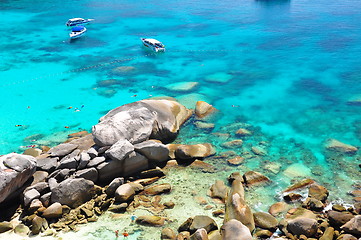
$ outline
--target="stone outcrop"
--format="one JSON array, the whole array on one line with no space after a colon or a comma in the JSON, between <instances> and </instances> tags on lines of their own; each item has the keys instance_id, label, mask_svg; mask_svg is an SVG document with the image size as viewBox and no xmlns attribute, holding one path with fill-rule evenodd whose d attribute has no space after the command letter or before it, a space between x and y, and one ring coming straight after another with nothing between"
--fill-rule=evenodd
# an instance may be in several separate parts
<instances>
[{"instance_id":1,"label":"stone outcrop","mask_svg":"<svg viewBox=\"0 0 361 240\"><path fill-rule=\"evenodd\" d=\"M127 157L134 151L134 147L128 140L124 139L120 139L115 143L105 152L107 156L111 158L112 160L121 161L125 159Z\"/></svg>"},{"instance_id":2,"label":"stone outcrop","mask_svg":"<svg viewBox=\"0 0 361 240\"><path fill-rule=\"evenodd\" d=\"M149 160L145 157L142 155L135 152L133 152L126 158L121 161L117 161L115 160L111 161L107 161L97 166L96 169L98 170L99 176L99 181L102 182L109 182L113 180L114 178L124 176L122 177L129 176L135 173L140 172L149 168Z\"/></svg>"},{"instance_id":3,"label":"stone outcrop","mask_svg":"<svg viewBox=\"0 0 361 240\"><path fill-rule=\"evenodd\" d=\"M196 215L198 216L188 218L178 229L179 232L186 231L190 232L191 234L195 233L198 229L205 229L207 233L211 232L211 231L219 229L215 221L211 218L207 216L203 215Z\"/></svg>"},{"instance_id":4,"label":"stone outcrop","mask_svg":"<svg viewBox=\"0 0 361 240\"><path fill-rule=\"evenodd\" d=\"M357 236L361 236L361 215L357 215L349 221L343 225L342 224L341 229L348 233L353 234L355 234Z\"/></svg>"},{"instance_id":5,"label":"stone outcrop","mask_svg":"<svg viewBox=\"0 0 361 240\"><path fill-rule=\"evenodd\" d=\"M133 187L128 183L129 184L125 184L121 185L116 189L115 194L115 201L121 202L125 202L129 200L133 199L134 195L135 195L135 191Z\"/></svg>"},{"instance_id":6,"label":"stone outcrop","mask_svg":"<svg viewBox=\"0 0 361 240\"><path fill-rule=\"evenodd\" d=\"M167 183L162 183L164 184L160 184L148 187L144 189L144 193L148 195L156 195L169 192L171 191L171 185Z\"/></svg>"},{"instance_id":7,"label":"stone outcrop","mask_svg":"<svg viewBox=\"0 0 361 240\"><path fill-rule=\"evenodd\" d=\"M121 139L127 140L133 144L139 143L147 140L151 138L169 142L175 138L181 125L191 116L192 112L176 101L166 100L143 100L133 103L127 104L112 110L102 117L97 125L93 126L92 132L95 142L100 146L111 146Z\"/></svg>"},{"instance_id":8,"label":"stone outcrop","mask_svg":"<svg viewBox=\"0 0 361 240\"><path fill-rule=\"evenodd\" d=\"M138 216L136 220L137 223L139 224L151 226L163 226L165 222L165 218L163 217L155 216L151 216L145 215L147 216Z\"/></svg>"},{"instance_id":9,"label":"stone outcrop","mask_svg":"<svg viewBox=\"0 0 361 240\"><path fill-rule=\"evenodd\" d=\"M270 182L270 179L262 174L258 172L252 171L247 171L243 176L244 181L247 186L252 186Z\"/></svg>"},{"instance_id":10,"label":"stone outcrop","mask_svg":"<svg viewBox=\"0 0 361 240\"><path fill-rule=\"evenodd\" d=\"M317 231L318 225L317 220L309 218L301 217L297 217L297 218L290 220L287 225L287 230L293 234L298 236L303 235L304 235L307 237L311 237L315 235Z\"/></svg>"},{"instance_id":11,"label":"stone outcrop","mask_svg":"<svg viewBox=\"0 0 361 240\"><path fill-rule=\"evenodd\" d=\"M274 231L277 229L278 225L278 221L275 217L268 213L262 212L257 212L253 214L255 223L256 226L261 228L263 229L267 229L273 231Z\"/></svg>"},{"instance_id":12,"label":"stone outcrop","mask_svg":"<svg viewBox=\"0 0 361 240\"><path fill-rule=\"evenodd\" d=\"M222 226L221 229L222 240L252 240L252 236L250 230L243 224L239 221L235 219L231 219Z\"/></svg>"},{"instance_id":13,"label":"stone outcrop","mask_svg":"<svg viewBox=\"0 0 361 240\"><path fill-rule=\"evenodd\" d=\"M223 201L225 201L227 195L228 189L226 185L225 185L223 181L218 180L210 187L210 191L209 195L213 198L218 198L222 200Z\"/></svg>"},{"instance_id":14,"label":"stone outcrop","mask_svg":"<svg viewBox=\"0 0 361 240\"><path fill-rule=\"evenodd\" d=\"M51 203L58 202L63 205L67 205L74 208L91 199L92 195L92 191L94 187L94 182L81 178L77 178L75 179L67 179L63 181L57 186L52 190L51 199Z\"/></svg>"},{"instance_id":15,"label":"stone outcrop","mask_svg":"<svg viewBox=\"0 0 361 240\"><path fill-rule=\"evenodd\" d=\"M247 205L245 200L244 189L241 181L237 179L236 179L234 180L233 180L231 189L228 194L226 201L226 210L224 219L224 223L226 223L232 219L235 219L239 221L244 225L248 227L251 232L255 229L255 225L253 215L251 210L249 206Z\"/></svg>"},{"instance_id":16,"label":"stone outcrop","mask_svg":"<svg viewBox=\"0 0 361 240\"><path fill-rule=\"evenodd\" d=\"M137 144L134 145L134 150L143 155L148 159L154 162L159 163L167 161L169 158L169 150L166 145L165 145L158 141L150 140L149 141L145 141L141 143Z\"/></svg>"},{"instance_id":17,"label":"stone outcrop","mask_svg":"<svg viewBox=\"0 0 361 240\"><path fill-rule=\"evenodd\" d=\"M9 153L11 154L4 155L0 157L0 203L10 199L15 196L10 196L13 194L23 186L34 173L36 170L36 159L29 155L22 155L14 153Z\"/></svg>"},{"instance_id":18,"label":"stone outcrop","mask_svg":"<svg viewBox=\"0 0 361 240\"><path fill-rule=\"evenodd\" d=\"M185 160L187 160L199 158L203 158L211 156L215 154L216 152L214 148L211 144L207 143L202 143L204 144L186 145L178 145L175 151L175 155L176 159Z\"/></svg>"}]
</instances>

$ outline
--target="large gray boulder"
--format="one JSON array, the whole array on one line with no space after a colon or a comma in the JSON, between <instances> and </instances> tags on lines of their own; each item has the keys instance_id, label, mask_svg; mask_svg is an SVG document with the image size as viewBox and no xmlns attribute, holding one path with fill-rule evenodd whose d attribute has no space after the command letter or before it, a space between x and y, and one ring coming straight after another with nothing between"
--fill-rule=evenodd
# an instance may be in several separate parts
<instances>
[{"instance_id":1,"label":"large gray boulder","mask_svg":"<svg viewBox=\"0 0 361 240\"><path fill-rule=\"evenodd\" d=\"M139 152L150 160L156 162L163 162L168 160L169 156L169 151L168 147L160 142L152 140L148 140L150 141L145 141L141 143L137 144L134 145L134 147L135 151Z\"/></svg>"},{"instance_id":2,"label":"large gray boulder","mask_svg":"<svg viewBox=\"0 0 361 240\"><path fill-rule=\"evenodd\" d=\"M16 193L15 192L22 187L23 187L25 182L33 175L36 170L36 159L29 155L24 155L13 153L9 153L11 154L4 155L0 157L0 203L4 201L9 197L15 197Z\"/></svg>"},{"instance_id":3,"label":"large gray boulder","mask_svg":"<svg viewBox=\"0 0 361 240\"><path fill-rule=\"evenodd\" d=\"M111 158L112 160L116 160L120 161L124 159L130 155L134 150L134 146L127 140L123 139L121 139L114 144L105 152L107 156Z\"/></svg>"},{"instance_id":4,"label":"large gray boulder","mask_svg":"<svg viewBox=\"0 0 361 240\"><path fill-rule=\"evenodd\" d=\"M114 144L120 140L127 140L131 143L138 143L147 140L151 134L154 122L155 122L155 116L151 111L144 107L137 108L130 108L126 111L120 111L112 117L107 117L102 121L96 125L92 129L92 133L95 141L97 145L102 146L110 146Z\"/></svg>"},{"instance_id":5,"label":"large gray boulder","mask_svg":"<svg viewBox=\"0 0 361 240\"><path fill-rule=\"evenodd\" d=\"M76 172L75 171L74 177L77 178L83 178L89 180L93 182L96 182L98 179L98 171L93 167L91 168L83 169Z\"/></svg>"},{"instance_id":6,"label":"large gray boulder","mask_svg":"<svg viewBox=\"0 0 361 240\"><path fill-rule=\"evenodd\" d=\"M49 153L51 157L55 157L57 156L62 157L69 154L75 150L78 146L78 145L70 143L62 143L64 144L60 144L52 148L48 151L48 155Z\"/></svg>"},{"instance_id":7,"label":"large gray boulder","mask_svg":"<svg viewBox=\"0 0 361 240\"><path fill-rule=\"evenodd\" d=\"M221 227L221 232L222 240L251 240L253 239L250 231L249 228L244 225L239 221L235 219L232 219L227 222Z\"/></svg>"},{"instance_id":8,"label":"large gray boulder","mask_svg":"<svg viewBox=\"0 0 361 240\"><path fill-rule=\"evenodd\" d=\"M92 197L92 191L94 187L94 183L92 181L81 178L71 179L73 178L68 178L62 182L57 185L52 191L51 198L51 203L58 202L63 205L67 205L70 207L75 208L79 206L83 203L91 199Z\"/></svg>"},{"instance_id":9,"label":"large gray boulder","mask_svg":"<svg viewBox=\"0 0 361 240\"><path fill-rule=\"evenodd\" d=\"M119 140L122 139L128 140L130 143L134 144L142 142L151 138L163 141L170 141L175 138L181 125L191 116L192 112L182 105L175 101L167 100L144 100L128 104L127 104L112 110L102 117L97 125L93 126L92 133L96 144L100 146L111 146Z\"/></svg>"},{"instance_id":10,"label":"large gray boulder","mask_svg":"<svg viewBox=\"0 0 361 240\"><path fill-rule=\"evenodd\" d=\"M144 170L149 169L149 162L147 158L142 155L135 152L131 153L127 158L122 160L123 161L112 160L101 164L96 167L98 171L99 175L97 176L99 176L98 180L102 182L109 182L113 180L114 178L119 177L123 177L130 176L135 173L140 172Z\"/></svg>"}]
</instances>

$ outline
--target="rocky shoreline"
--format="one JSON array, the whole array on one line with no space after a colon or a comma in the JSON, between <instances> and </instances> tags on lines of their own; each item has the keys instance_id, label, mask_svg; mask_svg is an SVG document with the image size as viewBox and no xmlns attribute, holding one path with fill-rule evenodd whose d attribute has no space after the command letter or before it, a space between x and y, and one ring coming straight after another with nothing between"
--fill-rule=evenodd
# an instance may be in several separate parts
<instances>
[{"instance_id":1,"label":"rocky shoreline","mask_svg":"<svg viewBox=\"0 0 361 240\"><path fill-rule=\"evenodd\" d=\"M0 233L12 231L23 236L38 235L55 236L58 231L77 231L78 225L96 221L106 210L117 213L132 212L138 208L146 209L150 215L136 216L135 223L140 225L166 227L159 231L159 239L204 239L202 240L269 238L296 239L358 239L361 235L361 201L356 199L354 206L328 205L328 190L313 179L302 179L284 190L284 201L277 202L270 207L268 212L254 212L248 203L244 187L250 191L270 182L269 178L256 171L235 172L230 175L226 184L224 179L219 179L210 187L208 195L218 203L217 208L212 213L213 217L202 215L191 216L176 230L166 226L171 220L164 215L164 210L174 208L174 201L162 202L162 196L172 191L172 185L168 183L156 183L160 179L166 179L167 169L183 165L201 165L206 168L207 163L199 161L211 156L217 157L215 148L211 143L191 144L172 143L177 137L181 126L192 117L196 126L205 130L214 128L211 120L218 111L206 102L198 101L194 112L175 101L168 99L150 99L127 104L110 111L93 128L91 134L83 132L72 135L68 141L45 151L33 148L29 149L23 154L11 153L0 157L1 179L0 190L1 218ZM326 148L349 154L353 154L359 150L355 147L332 139L327 142ZM229 166L240 166L247 156L235 156L227 154ZM232 149L242 145L244 141L240 140L225 141L223 147ZM262 147L255 146L251 148L253 154L261 156L268 154ZM238 128L236 133L239 137L253 134L245 128ZM307 191L306 196L299 194L300 190ZM218 218L219 226L213 218Z\"/></svg>"}]
</instances>

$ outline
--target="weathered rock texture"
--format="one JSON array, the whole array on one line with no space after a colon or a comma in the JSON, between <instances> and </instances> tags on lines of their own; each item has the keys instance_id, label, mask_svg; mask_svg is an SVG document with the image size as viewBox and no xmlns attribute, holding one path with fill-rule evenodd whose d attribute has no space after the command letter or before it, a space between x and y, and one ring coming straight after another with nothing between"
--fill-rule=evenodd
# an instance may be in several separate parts
<instances>
[{"instance_id":1,"label":"weathered rock texture","mask_svg":"<svg viewBox=\"0 0 361 240\"><path fill-rule=\"evenodd\" d=\"M11 194L15 192L24 185L25 182L33 175L36 170L36 159L29 155L22 155L14 153L9 153L11 154L4 155L0 157L0 203L4 201L9 197L11 198Z\"/></svg>"}]
</instances>

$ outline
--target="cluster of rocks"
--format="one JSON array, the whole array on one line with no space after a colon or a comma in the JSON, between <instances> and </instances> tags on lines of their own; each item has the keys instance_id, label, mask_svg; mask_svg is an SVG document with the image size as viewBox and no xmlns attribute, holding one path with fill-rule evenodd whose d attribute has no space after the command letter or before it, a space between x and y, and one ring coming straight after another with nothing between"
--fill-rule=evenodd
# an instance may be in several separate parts
<instances>
[{"instance_id":1,"label":"cluster of rocks","mask_svg":"<svg viewBox=\"0 0 361 240\"><path fill-rule=\"evenodd\" d=\"M190 165L212 171L210 165L198 160L214 155L216 151L212 145L208 143L190 145L170 143L176 138L181 125L193 116L193 122L198 128L213 129L214 125L209 121L217 110L206 102L198 101L194 112L175 101L162 99L152 99L127 104L110 111L92 128L92 134L81 132L72 135L69 141L47 150L29 149L23 154L11 153L0 157L0 206L10 211L2 210L2 220L7 220L0 223L0 233L11 230L22 235L35 234L52 235L59 231L77 230L77 225L94 221L106 210L118 213L143 208L153 215L138 216L136 222L141 225L152 226L164 226L169 219L163 216L163 210L175 207L172 201L162 203L161 195L172 191L169 183L150 185L165 175L161 168L179 163L194 162ZM223 204L223 208L213 211L213 216L223 218L223 225L219 227L210 216L191 216L178 229L178 234L170 228L163 229L160 239L225 240L279 237L289 239L356 239L361 236L360 202L348 208L338 205L330 207L327 201L328 190L311 179L304 179L284 190L284 201L273 204L267 212L253 212L246 201L244 187L250 189L270 182L269 178L258 172L248 171L242 175L238 172L231 174L228 179L228 185L218 179L210 188L208 195ZM250 146L248 155L226 154L230 166L237 166L250 157L267 155L266 143L261 142L256 146ZM358 149L332 139L327 142L326 149L353 154ZM243 144L242 138L222 143L225 149L240 148ZM244 138L253 134L247 127L237 127L234 132L237 137ZM12 206L20 199L21 205L14 214ZM308 195L304 196L297 191L308 187ZM355 198L361 196L359 192L354 191ZM16 216L20 221L13 221Z\"/></svg>"},{"instance_id":2,"label":"cluster of rocks","mask_svg":"<svg viewBox=\"0 0 361 240\"><path fill-rule=\"evenodd\" d=\"M54 147L45 152L38 149L27 149L27 155L12 153L0 157L0 174L2 180L0 184L0 205L6 207L21 198L20 225L30 228L33 235L46 230L49 226L57 230L75 230L75 225L95 221L100 214L108 209L115 212L140 206L149 207L155 214L165 208L170 208L175 205L171 203L160 204L160 197L153 199L146 196L170 191L170 186L166 185L145 189L144 186L154 182L164 174L157 166L164 166L168 160L173 159L184 161L199 159L215 154L214 147L208 143L192 145L174 144L167 144L175 139L181 126L192 116L193 112L177 102L169 100L144 100L121 106L112 110L101 119L97 125L93 126L92 134L80 133L71 136L71 140L67 142ZM195 112L201 112L203 117L207 115L207 109L200 103ZM139 223L146 223L158 218L154 216L150 219L138 217ZM134 182L124 183L124 178L143 179ZM5 221L2 225L15 227L13 223ZM0 229L0 233L9 230L5 227ZM16 216L10 214L6 219Z\"/></svg>"},{"instance_id":3,"label":"cluster of rocks","mask_svg":"<svg viewBox=\"0 0 361 240\"><path fill-rule=\"evenodd\" d=\"M253 212L245 200L245 195L244 186L250 187L249 191L260 185L268 182L267 178L260 173L248 172L242 175L238 171L230 175L228 179L230 186L229 188L223 181L217 180L211 187L209 193L210 197L219 199L224 202L225 211L213 211L214 216L223 218L223 224L220 228L213 219L208 216L195 216L189 218L177 228L178 233L172 229L168 228L164 228L161 235L161 239L169 239L176 240L180 239L203 240L229 240L274 239L317 239L328 240L341 239L356 240L361 238L361 204L357 203L353 206L346 207L341 205L336 204L331 206L327 201L328 195L328 190L311 179L304 179L290 186L283 191L284 201L278 202L272 205L267 212ZM247 184L247 177L251 174L257 176L252 184ZM307 196L302 196L299 192L303 192L307 189ZM215 214L215 212L221 212L221 214Z\"/></svg>"}]
</instances>

